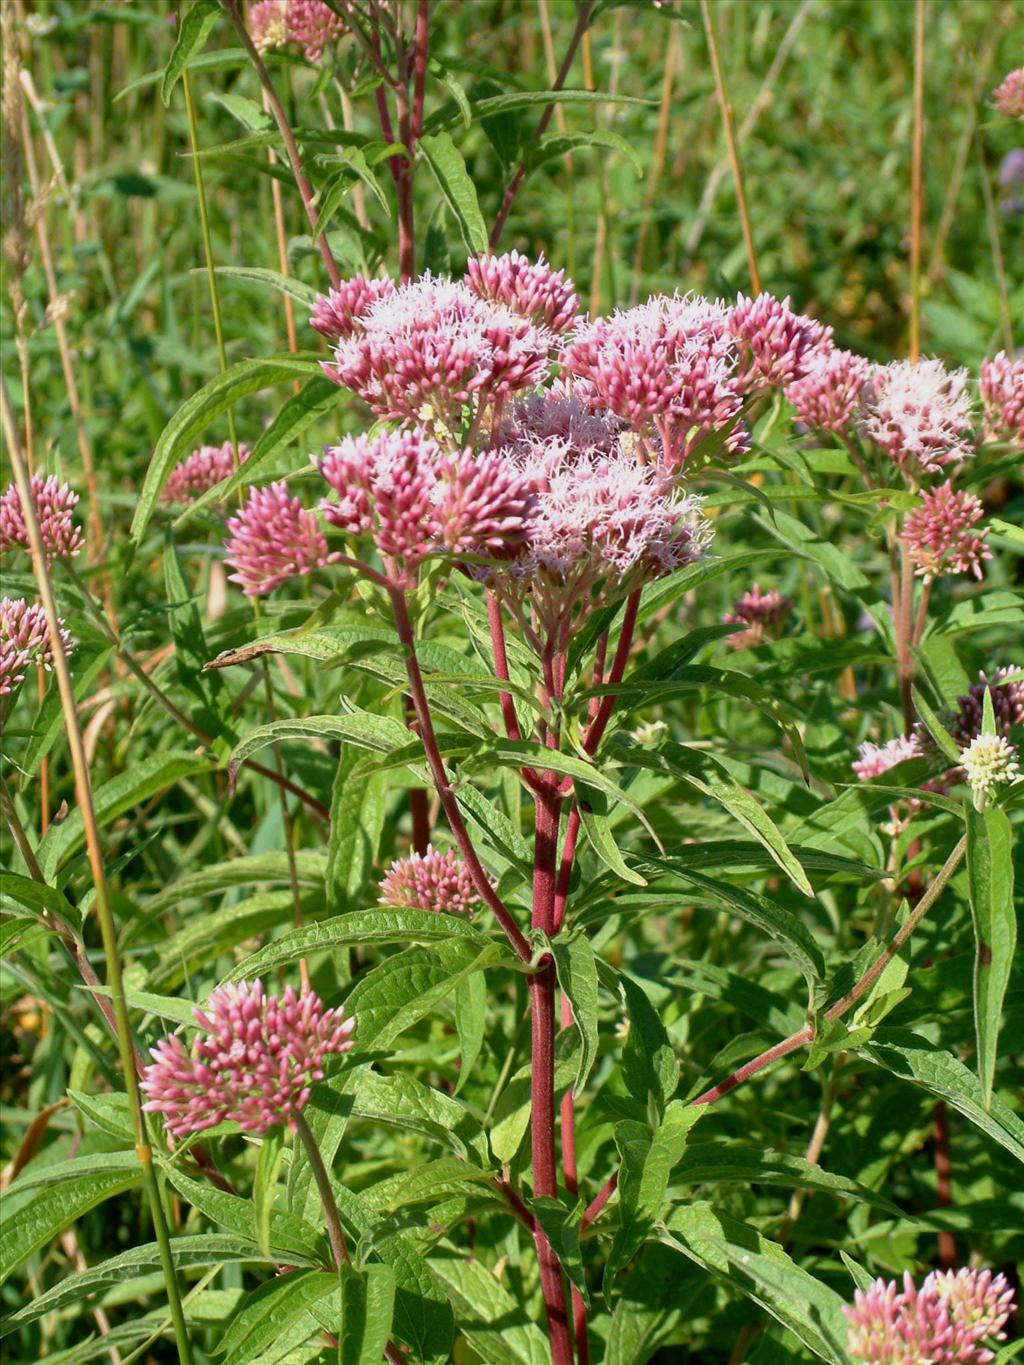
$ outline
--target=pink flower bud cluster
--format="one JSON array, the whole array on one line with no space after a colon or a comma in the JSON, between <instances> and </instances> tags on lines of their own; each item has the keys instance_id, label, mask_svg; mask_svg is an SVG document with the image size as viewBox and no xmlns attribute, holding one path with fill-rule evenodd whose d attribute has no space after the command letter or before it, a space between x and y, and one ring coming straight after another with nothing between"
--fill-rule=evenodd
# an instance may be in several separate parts
<instances>
[{"instance_id":1,"label":"pink flower bud cluster","mask_svg":"<svg viewBox=\"0 0 1024 1365\"><path fill-rule=\"evenodd\" d=\"M967 370L948 371L939 360L922 360L917 363L902 361L876 367L861 393L860 430L887 454L899 470L914 481L925 475L938 473L947 465L968 459L975 453L970 433L972 424L970 397L966 388Z\"/></svg>"},{"instance_id":2,"label":"pink flower bud cluster","mask_svg":"<svg viewBox=\"0 0 1024 1365\"><path fill-rule=\"evenodd\" d=\"M327 521L354 537L371 536L381 556L403 558L410 566L435 553L490 555L522 539L525 522L534 500L525 477L495 453L446 455L432 439L409 429L372 436L345 437L338 446L329 448L317 467L338 498L324 500L321 506Z\"/></svg>"},{"instance_id":3,"label":"pink flower bud cluster","mask_svg":"<svg viewBox=\"0 0 1024 1365\"><path fill-rule=\"evenodd\" d=\"M1024 725L1024 680L1008 680L1014 672L1024 671L1020 669L1001 668L995 671L990 680L983 671L979 676L979 680L969 688L968 692L959 698L947 727L958 748L964 749L981 734L985 692L990 692L997 734L1008 739L1015 727Z\"/></svg>"},{"instance_id":4,"label":"pink flower bud cluster","mask_svg":"<svg viewBox=\"0 0 1024 1365\"><path fill-rule=\"evenodd\" d=\"M827 356L831 348L832 329L791 310L789 297L781 301L764 292L753 300L741 294L729 316L729 329L738 346L741 389L748 394L759 393L773 387L784 387L803 378L813 364Z\"/></svg>"},{"instance_id":5,"label":"pink flower bud cluster","mask_svg":"<svg viewBox=\"0 0 1024 1365\"><path fill-rule=\"evenodd\" d=\"M927 581L952 573L971 573L979 580L983 577L982 562L993 557L985 542L989 528L974 529L984 516L984 509L979 499L971 493L954 490L951 481L922 492L920 504L907 513L900 536L906 543L917 573Z\"/></svg>"},{"instance_id":6,"label":"pink flower bud cluster","mask_svg":"<svg viewBox=\"0 0 1024 1365\"><path fill-rule=\"evenodd\" d=\"M380 883L380 903L398 907L409 907L470 917L481 904L469 873L462 859L453 851L440 853L429 846L426 852L395 860Z\"/></svg>"},{"instance_id":7,"label":"pink flower bud cluster","mask_svg":"<svg viewBox=\"0 0 1024 1365\"><path fill-rule=\"evenodd\" d=\"M342 282L325 296L318 296L311 311L310 324L323 335L335 343L359 330L360 320L378 299L391 296L396 290L391 278L371 278L356 276Z\"/></svg>"},{"instance_id":8,"label":"pink flower bud cluster","mask_svg":"<svg viewBox=\"0 0 1024 1365\"><path fill-rule=\"evenodd\" d=\"M1024 357L1012 359L1001 351L992 358L982 361L979 388L984 411L984 431L988 439L1017 443L1024 452Z\"/></svg>"},{"instance_id":9,"label":"pink flower bud cluster","mask_svg":"<svg viewBox=\"0 0 1024 1365\"><path fill-rule=\"evenodd\" d=\"M837 348L813 352L802 377L790 383L785 393L800 420L812 429L843 434L847 432L857 408L859 395L871 372L870 362L857 354Z\"/></svg>"},{"instance_id":10,"label":"pink flower bud cluster","mask_svg":"<svg viewBox=\"0 0 1024 1365\"><path fill-rule=\"evenodd\" d=\"M23 599L4 598L0 602L0 697L10 695L23 680L30 665L35 664L47 669L51 668L53 656L45 610L40 603L28 603ZM73 643L61 621L60 631L65 653L70 652Z\"/></svg>"},{"instance_id":11,"label":"pink flower bud cluster","mask_svg":"<svg viewBox=\"0 0 1024 1365\"><path fill-rule=\"evenodd\" d=\"M1009 72L1001 83L992 93L993 102L999 111L1008 117L1024 120L1024 66Z\"/></svg>"},{"instance_id":12,"label":"pink flower bud cluster","mask_svg":"<svg viewBox=\"0 0 1024 1365\"><path fill-rule=\"evenodd\" d=\"M249 23L254 45L262 52L294 41L301 46L307 59L313 63L319 60L325 48L345 35L347 28L340 16L323 0L261 0L251 8Z\"/></svg>"},{"instance_id":13,"label":"pink flower bud cluster","mask_svg":"<svg viewBox=\"0 0 1024 1365\"><path fill-rule=\"evenodd\" d=\"M326 538L314 512L304 508L298 498L290 496L286 482L280 481L252 491L240 511L228 520L227 564L234 569L229 581L238 583L247 596L266 595L292 577L307 575L330 563Z\"/></svg>"},{"instance_id":14,"label":"pink flower bud cluster","mask_svg":"<svg viewBox=\"0 0 1024 1365\"><path fill-rule=\"evenodd\" d=\"M162 501L169 504L186 504L231 476L235 469L235 451L231 440L219 446L202 446L173 468L165 484L161 497ZM247 446L241 443L237 446L239 463L246 461L250 453Z\"/></svg>"},{"instance_id":15,"label":"pink flower bud cluster","mask_svg":"<svg viewBox=\"0 0 1024 1365\"><path fill-rule=\"evenodd\" d=\"M739 598L733 605L732 611L723 616L723 624L745 624L747 629L729 636L727 642L730 648L737 650L753 647L762 643L766 637L770 639L778 638L793 608L792 600L775 590L763 593L755 581L751 590Z\"/></svg>"},{"instance_id":16,"label":"pink flower bud cluster","mask_svg":"<svg viewBox=\"0 0 1024 1365\"><path fill-rule=\"evenodd\" d=\"M897 737L880 746L872 742L866 742L860 746L858 759L853 762L852 767L859 781L868 781L881 776L892 768L899 764L922 755L920 742L916 735Z\"/></svg>"},{"instance_id":17,"label":"pink flower bud cluster","mask_svg":"<svg viewBox=\"0 0 1024 1365\"><path fill-rule=\"evenodd\" d=\"M516 313L548 327L554 333L563 333L573 325L579 310L579 302L573 282L566 278L564 271L554 272L541 255L536 264L515 250L504 255L475 257L468 262L466 281L469 288L480 297L506 306Z\"/></svg>"},{"instance_id":18,"label":"pink flower bud cluster","mask_svg":"<svg viewBox=\"0 0 1024 1365\"><path fill-rule=\"evenodd\" d=\"M313 1083L323 1079L325 1058L351 1049L355 1020L345 1016L343 1008L327 1009L312 990L297 996L290 986L281 997L266 997L260 981L250 984L224 986L212 992L205 1009L195 1009L195 1017L202 1029L191 1057L176 1034L164 1039L154 1047L141 1084L147 1098L145 1111L163 1114L172 1137L183 1139L226 1121L237 1123L246 1131L262 1135L280 1124L294 1125L294 1119L307 1105Z\"/></svg>"},{"instance_id":19,"label":"pink flower bud cluster","mask_svg":"<svg viewBox=\"0 0 1024 1365\"><path fill-rule=\"evenodd\" d=\"M334 366L324 365L328 375L360 395L381 418L438 425L453 433L461 426L467 404L501 403L511 394L536 386L545 377L554 334L502 305L480 298L463 283L426 275L376 299L357 319L357 329L338 340Z\"/></svg>"},{"instance_id":20,"label":"pink flower bud cluster","mask_svg":"<svg viewBox=\"0 0 1024 1365\"><path fill-rule=\"evenodd\" d=\"M660 443L662 463L671 471L677 471L703 439L738 420L743 406L736 347L729 330L730 311L724 304L695 296L657 296L637 307L581 324L572 333L562 359L567 373L587 381L595 403L609 410L644 439ZM745 430L736 425L725 442L731 451L744 450L747 438Z\"/></svg>"},{"instance_id":21,"label":"pink flower bud cluster","mask_svg":"<svg viewBox=\"0 0 1024 1365\"><path fill-rule=\"evenodd\" d=\"M73 523L73 513L79 497L67 484L63 484L54 476L35 474L31 480L31 488L47 561L77 556L83 547L82 531ZM17 486L11 483L0 497L0 553L16 547L29 548L28 532Z\"/></svg>"},{"instance_id":22,"label":"pink flower bud cluster","mask_svg":"<svg viewBox=\"0 0 1024 1365\"><path fill-rule=\"evenodd\" d=\"M1004 1325L1014 1307L1014 1295L1004 1276L965 1268L957 1272L931 1272L918 1290L909 1274L904 1275L902 1291L895 1282L876 1281L867 1291L856 1290L854 1304L843 1309L850 1325L848 1347L850 1354L873 1365L986 1365L995 1358L985 1342L1005 1340Z\"/></svg>"}]
</instances>

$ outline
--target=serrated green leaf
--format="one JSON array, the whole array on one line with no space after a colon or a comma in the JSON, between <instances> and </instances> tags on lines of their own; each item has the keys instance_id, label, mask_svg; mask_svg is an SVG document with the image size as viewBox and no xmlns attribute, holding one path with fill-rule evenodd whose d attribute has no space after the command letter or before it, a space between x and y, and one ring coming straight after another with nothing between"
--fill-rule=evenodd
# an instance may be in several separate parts
<instances>
[{"instance_id":1,"label":"serrated green leaf","mask_svg":"<svg viewBox=\"0 0 1024 1365\"><path fill-rule=\"evenodd\" d=\"M303 376L320 375L319 358L291 354L242 361L211 380L182 404L164 429L154 449L137 502L131 529L134 544L141 542L168 477L175 464L189 452L202 432L220 415L246 395Z\"/></svg>"},{"instance_id":2,"label":"serrated green leaf","mask_svg":"<svg viewBox=\"0 0 1024 1365\"><path fill-rule=\"evenodd\" d=\"M478 202L476 188L468 173L462 156L447 132L426 133L418 142L418 151L426 160L455 219L468 250L476 255L487 251L488 242L486 226Z\"/></svg>"},{"instance_id":3,"label":"serrated green leaf","mask_svg":"<svg viewBox=\"0 0 1024 1365\"><path fill-rule=\"evenodd\" d=\"M174 46L161 80L161 100L165 107L169 105L174 86L181 77L191 58L199 54L204 46L221 11L219 0L197 0L180 19Z\"/></svg>"},{"instance_id":4,"label":"serrated green leaf","mask_svg":"<svg viewBox=\"0 0 1024 1365\"><path fill-rule=\"evenodd\" d=\"M577 1097L581 1094L597 1055L598 1037L598 974L593 948L585 933L578 931L554 938L551 945L560 987L569 1002L581 1041L579 1063L572 1094Z\"/></svg>"},{"instance_id":5,"label":"serrated green leaf","mask_svg":"<svg viewBox=\"0 0 1024 1365\"><path fill-rule=\"evenodd\" d=\"M872 1040L858 1048L859 1054L895 1075L912 1081L930 1093L946 1101L980 1130L1019 1160L1024 1163L1024 1124L995 1094L990 1097L987 1105L980 1081L958 1058L909 1030L891 1028L877 1030Z\"/></svg>"},{"instance_id":6,"label":"serrated green leaf","mask_svg":"<svg viewBox=\"0 0 1024 1365\"><path fill-rule=\"evenodd\" d=\"M459 1042L460 1059L459 1074L454 1094L458 1095L469 1079L482 1049L486 1029L488 997L485 973L479 972L464 978L456 987L454 999L455 1021Z\"/></svg>"},{"instance_id":7,"label":"serrated green leaf","mask_svg":"<svg viewBox=\"0 0 1024 1365\"><path fill-rule=\"evenodd\" d=\"M713 1273L723 1276L734 1288L757 1303L792 1332L814 1355L835 1365L848 1365L846 1346L848 1331L841 1296L795 1263L781 1247L760 1235L753 1227L716 1212L704 1203L676 1209L667 1221L662 1240Z\"/></svg>"},{"instance_id":8,"label":"serrated green leaf","mask_svg":"<svg viewBox=\"0 0 1024 1365\"><path fill-rule=\"evenodd\" d=\"M394 1310L396 1280L393 1268L382 1264L370 1264L361 1273L348 1263L341 1268L341 1330L338 1365L380 1365L389 1339Z\"/></svg>"},{"instance_id":9,"label":"serrated green leaf","mask_svg":"<svg viewBox=\"0 0 1024 1365\"><path fill-rule=\"evenodd\" d=\"M254 953L228 975L227 982L248 979L318 952L372 943L429 943L462 939L471 951L478 952L489 944L486 936L463 916L412 908L395 909L381 907L370 910L354 911L293 930Z\"/></svg>"},{"instance_id":10,"label":"serrated green leaf","mask_svg":"<svg viewBox=\"0 0 1024 1365\"><path fill-rule=\"evenodd\" d=\"M74 1158L39 1172L25 1174L7 1188L0 1210L0 1285L31 1254L47 1244L84 1214L105 1200L123 1192L141 1181L142 1171L134 1152L112 1154L104 1158L88 1157Z\"/></svg>"},{"instance_id":11,"label":"serrated green leaf","mask_svg":"<svg viewBox=\"0 0 1024 1365\"><path fill-rule=\"evenodd\" d=\"M630 977L624 974L619 977L629 1016L629 1028L623 1050L622 1073L628 1091L646 1109L652 1099L659 1113L663 1113L679 1082L679 1062L660 1017L642 987Z\"/></svg>"},{"instance_id":12,"label":"serrated green leaf","mask_svg":"<svg viewBox=\"0 0 1024 1365\"><path fill-rule=\"evenodd\" d=\"M277 1188L278 1179L284 1155L283 1139L284 1131L282 1127L276 1127L265 1134L260 1142L253 1191L253 1205L255 1240L265 1256L270 1257L270 1220Z\"/></svg>"},{"instance_id":13,"label":"serrated green leaf","mask_svg":"<svg viewBox=\"0 0 1024 1365\"><path fill-rule=\"evenodd\" d=\"M286 1338L296 1346L315 1330L316 1324L310 1313L312 1305L337 1291L339 1282L337 1273L302 1269L268 1280L247 1296L233 1317L217 1348L217 1354L225 1357L224 1365L246 1365L259 1358L266 1349Z\"/></svg>"},{"instance_id":14,"label":"serrated green leaf","mask_svg":"<svg viewBox=\"0 0 1024 1365\"><path fill-rule=\"evenodd\" d=\"M991 1102L1001 1017L1015 952L1017 933L1011 827L1006 813L997 806L979 812L970 805L967 809L967 861L969 896L975 932L974 1007L978 1057L978 1071L984 1104L987 1109ZM991 689L984 694L991 709Z\"/></svg>"}]
</instances>

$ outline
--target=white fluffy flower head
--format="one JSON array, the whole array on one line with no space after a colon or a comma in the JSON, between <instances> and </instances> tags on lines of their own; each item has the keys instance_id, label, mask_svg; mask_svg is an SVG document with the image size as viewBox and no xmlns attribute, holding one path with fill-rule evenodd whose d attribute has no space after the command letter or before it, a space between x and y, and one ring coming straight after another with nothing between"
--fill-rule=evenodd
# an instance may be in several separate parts
<instances>
[{"instance_id":1,"label":"white fluffy flower head","mask_svg":"<svg viewBox=\"0 0 1024 1365\"><path fill-rule=\"evenodd\" d=\"M1016 781L1021 775L1016 749L1004 736L996 734L988 735L983 734L974 738L962 754L962 764L967 781L971 788L976 809L980 810L985 807L992 787Z\"/></svg>"}]
</instances>

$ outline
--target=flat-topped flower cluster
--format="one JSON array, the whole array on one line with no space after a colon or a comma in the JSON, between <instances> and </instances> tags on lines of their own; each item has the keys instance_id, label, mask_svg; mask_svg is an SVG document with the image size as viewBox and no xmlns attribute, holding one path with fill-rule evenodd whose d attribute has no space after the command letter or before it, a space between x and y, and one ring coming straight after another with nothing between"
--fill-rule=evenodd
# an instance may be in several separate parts
<instances>
[{"instance_id":1,"label":"flat-topped flower cluster","mask_svg":"<svg viewBox=\"0 0 1024 1365\"><path fill-rule=\"evenodd\" d=\"M856 1290L854 1305L844 1310L850 1324L849 1351L856 1358L879 1365L987 1365L996 1358L985 1342L1005 1340L1004 1325L1014 1309L1014 1292L1003 1275L993 1275L990 1270L963 1269L957 1272L931 1272L918 1289L908 1273L901 1284L876 1280L866 1291Z\"/></svg>"}]
</instances>

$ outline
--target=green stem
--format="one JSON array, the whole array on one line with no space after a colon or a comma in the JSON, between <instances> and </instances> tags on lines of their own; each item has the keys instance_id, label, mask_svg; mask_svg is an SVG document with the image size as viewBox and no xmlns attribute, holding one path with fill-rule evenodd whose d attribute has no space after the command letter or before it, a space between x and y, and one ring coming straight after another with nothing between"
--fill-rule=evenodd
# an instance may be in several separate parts
<instances>
[{"instance_id":1,"label":"green stem","mask_svg":"<svg viewBox=\"0 0 1024 1365\"><path fill-rule=\"evenodd\" d=\"M328 1236L335 1262L339 1266L350 1261L339 1212L328 1173L316 1140L303 1114L299 1111L292 1119L295 1130L304 1146L320 1196L327 1225Z\"/></svg>"}]
</instances>

